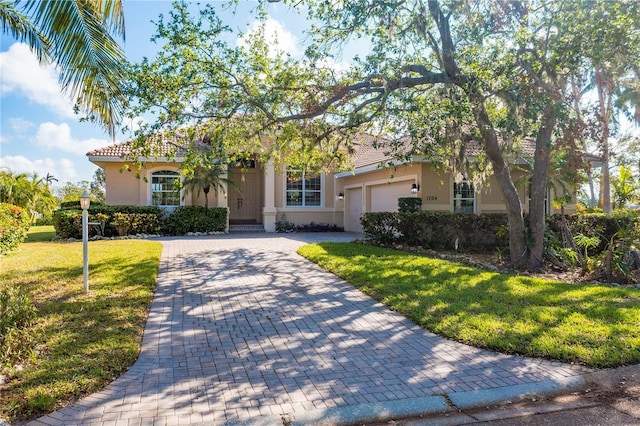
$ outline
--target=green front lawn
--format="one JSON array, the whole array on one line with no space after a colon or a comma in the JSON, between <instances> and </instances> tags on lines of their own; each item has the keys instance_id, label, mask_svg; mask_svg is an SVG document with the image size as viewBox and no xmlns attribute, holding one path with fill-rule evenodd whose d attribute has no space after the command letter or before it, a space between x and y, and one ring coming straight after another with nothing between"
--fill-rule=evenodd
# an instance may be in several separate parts
<instances>
[{"instance_id":1,"label":"green front lawn","mask_svg":"<svg viewBox=\"0 0 640 426\"><path fill-rule=\"evenodd\" d=\"M50 241L54 238L55 234L55 230L53 226L48 225L44 226L31 226L29 230L27 239L26 243L37 242L43 242Z\"/></svg>"},{"instance_id":2,"label":"green front lawn","mask_svg":"<svg viewBox=\"0 0 640 426\"><path fill-rule=\"evenodd\" d=\"M367 294L406 316L423 327L443 336L474 346L504 352L584 364L591 367L612 367L640 362L640 289L595 285L577 285L521 276L510 276L481 270L454 263L389 249L353 243L323 243L304 246L299 249L300 254L346 280Z\"/></svg>"},{"instance_id":3,"label":"green front lawn","mask_svg":"<svg viewBox=\"0 0 640 426\"><path fill-rule=\"evenodd\" d=\"M33 299L38 311L33 329L37 344L35 354L18 366L0 366L0 373L7 377L8 382L0 387L0 417L13 421L49 412L85 395L102 388L128 369L139 355L142 334L154 292L161 250L160 242L140 240L98 241L89 243L89 295L84 294L82 272L82 243L29 242L51 239L50 230L33 227L27 243L21 245L20 251L0 258L0 290L9 287L20 288Z\"/></svg>"}]
</instances>

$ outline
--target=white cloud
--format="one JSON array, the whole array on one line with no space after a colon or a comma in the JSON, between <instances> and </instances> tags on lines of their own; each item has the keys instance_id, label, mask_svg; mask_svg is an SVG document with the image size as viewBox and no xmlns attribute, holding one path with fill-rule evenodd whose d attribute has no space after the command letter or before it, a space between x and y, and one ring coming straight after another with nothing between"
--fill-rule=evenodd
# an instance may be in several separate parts
<instances>
[{"instance_id":1,"label":"white cloud","mask_svg":"<svg viewBox=\"0 0 640 426\"><path fill-rule=\"evenodd\" d=\"M22 118L17 117L17 118L9 118L9 124L12 130L19 134L23 134L25 133L36 125L34 123L28 120Z\"/></svg>"},{"instance_id":2,"label":"white cloud","mask_svg":"<svg viewBox=\"0 0 640 426\"><path fill-rule=\"evenodd\" d=\"M57 124L50 122L40 124L34 140L35 144L50 150L62 151L79 155L83 155L92 150L112 144L110 140L104 139L92 138L81 140L74 139L71 134L71 129L67 123Z\"/></svg>"},{"instance_id":3,"label":"white cloud","mask_svg":"<svg viewBox=\"0 0 640 426\"><path fill-rule=\"evenodd\" d=\"M301 52L298 47L298 40L296 36L285 28L280 22L273 18L269 17L264 23L264 30L265 38L269 46L269 56L274 57L281 53L289 54L292 56L300 56ZM244 47L248 46L245 38L258 32L263 23L256 21L248 28L247 36L239 38L237 44Z\"/></svg>"},{"instance_id":4,"label":"white cloud","mask_svg":"<svg viewBox=\"0 0 640 426\"><path fill-rule=\"evenodd\" d=\"M57 179L59 184L69 181L74 182L80 179L74 163L67 159L57 159L48 158L32 160L20 155L17 156L10 156L0 157L0 168L7 168L16 173L26 173L31 174L35 172L39 176L43 177L50 173Z\"/></svg>"},{"instance_id":5,"label":"white cloud","mask_svg":"<svg viewBox=\"0 0 640 426\"><path fill-rule=\"evenodd\" d=\"M58 82L58 74L52 65L41 66L27 45L23 43L14 43L8 51L0 53L0 73L2 77L0 92L2 96L12 92L27 97L30 101L44 106L63 117L76 117L73 111L72 104L61 92L61 88Z\"/></svg>"},{"instance_id":6,"label":"white cloud","mask_svg":"<svg viewBox=\"0 0 640 426\"><path fill-rule=\"evenodd\" d=\"M326 57L320 60L315 64L319 68L325 68L333 70L338 75L346 73L349 70L350 66L348 63L343 61L339 62L335 61L332 57Z\"/></svg>"}]
</instances>

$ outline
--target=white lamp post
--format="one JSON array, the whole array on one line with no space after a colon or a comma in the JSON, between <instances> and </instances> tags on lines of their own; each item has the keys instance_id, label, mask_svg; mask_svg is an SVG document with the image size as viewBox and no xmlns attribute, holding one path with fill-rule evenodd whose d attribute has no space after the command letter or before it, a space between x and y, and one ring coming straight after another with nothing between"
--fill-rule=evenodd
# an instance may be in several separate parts
<instances>
[{"instance_id":1,"label":"white lamp post","mask_svg":"<svg viewBox=\"0 0 640 426\"><path fill-rule=\"evenodd\" d=\"M90 196L85 190L80 197L80 203L82 210L82 226L83 248L83 278L84 290L87 294L89 290L88 281L88 209L90 205Z\"/></svg>"}]
</instances>

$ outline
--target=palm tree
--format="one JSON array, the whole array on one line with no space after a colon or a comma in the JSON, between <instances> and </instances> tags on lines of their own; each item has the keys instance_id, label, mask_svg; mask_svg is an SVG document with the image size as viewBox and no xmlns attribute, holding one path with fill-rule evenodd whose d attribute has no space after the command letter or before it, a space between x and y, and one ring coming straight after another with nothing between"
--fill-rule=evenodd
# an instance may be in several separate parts
<instances>
[{"instance_id":1,"label":"palm tree","mask_svg":"<svg viewBox=\"0 0 640 426\"><path fill-rule=\"evenodd\" d=\"M197 168L183 180L182 185L190 192L196 192L198 197L202 191L205 197L205 210L208 210L209 203L208 196L211 189L213 189L216 197L221 189L224 194L225 186L230 186L237 187L234 182L225 177L226 169L222 164L216 163L206 167L199 167Z\"/></svg>"},{"instance_id":2,"label":"palm tree","mask_svg":"<svg viewBox=\"0 0 640 426\"><path fill-rule=\"evenodd\" d=\"M10 171L7 172L3 171L0 174L0 202L5 202L19 206L29 211L33 223L38 216L50 216L57 206L58 202L56 198L51 192L47 182L44 178L40 178L36 173L29 175L25 173L16 174Z\"/></svg>"},{"instance_id":3,"label":"palm tree","mask_svg":"<svg viewBox=\"0 0 640 426\"><path fill-rule=\"evenodd\" d=\"M112 37L112 33L124 39L125 35L123 0L91 0L39 1L31 0L10 2L5 0L0 0L0 21L3 33L8 33L18 40L28 44L41 63L48 62L55 64L59 72L62 89L76 105L78 110L97 122L108 130L111 136L115 136L115 129L124 111L125 99L122 84L125 74L125 57L123 49Z\"/></svg>"}]
</instances>

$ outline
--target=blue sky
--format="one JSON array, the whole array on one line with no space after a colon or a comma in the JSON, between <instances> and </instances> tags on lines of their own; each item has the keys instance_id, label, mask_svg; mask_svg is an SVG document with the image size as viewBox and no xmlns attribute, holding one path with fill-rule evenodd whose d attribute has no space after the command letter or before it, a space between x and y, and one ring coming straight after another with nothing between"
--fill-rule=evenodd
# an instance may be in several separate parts
<instances>
[{"instance_id":1,"label":"blue sky","mask_svg":"<svg viewBox=\"0 0 640 426\"><path fill-rule=\"evenodd\" d=\"M108 134L96 125L89 123L81 123L72 110L72 103L61 93L55 70L51 67L41 67L26 45L17 42L11 38L3 35L0 42L0 167L17 172L36 173L40 176L51 174L58 179L57 187L68 181L74 183L84 180L91 181L97 167L88 161L85 154L89 151L113 143ZM126 40L124 46L128 61L137 61L145 57L153 57L159 48L149 40L155 32L155 25L151 23L162 13L166 16L171 8L171 1L125 1ZM294 12L279 4L269 3L268 8L269 17L268 28L277 33L280 47L294 54L298 53L304 21ZM246 28L252 24L252 18L248 12L255 6L256 2L240 1L239 13L222 12L223 20L234 27ZM117 133L116 142L127 140L129 136ZM223 2L212 2L222 9Z\"/></svg>"},{"instance_id":2,"label":"blue sky","mask_svg":"<svg viewBox=\"0 0 640 426\"><path fill-rule=\"evenodd\" d=\"M0 42L0 167L17 172L36 173L40 176L51 174L58 179L57 187L67 182L91 181L97 167L88 161L85 154L89 151L113 143L107 134L95 124L79 122L79 117L73 114L71 101L60 93L56 71L51 67L41 67L27 47L2 34ZM140 61L144 56L152 58L159 48L149 40L156 31L153 22L161 12L166 15L172 6L170 1L125 0L126 41L124 46L128 61ZM267 23L267 34L277 34L279 47L295 56L302 54L303 29L306 25L304 18L280 3L267 3L267 11L270 18ZM258 4L252 1L240 1L237 14L222 10L224 2L211 2L220 7L221 16L227 24L235 28L250 29L253 22L249 12ZM637 135L640 131L624 120L623 126ZM353 53L364 50L362 44L346 49ZM131 136L118 133L115 142L126 140ZM334 64L336 68L346 68L346 63ZM191 3L193 10L197 8L197 3Z\"/></svg>"}]
</instances>

